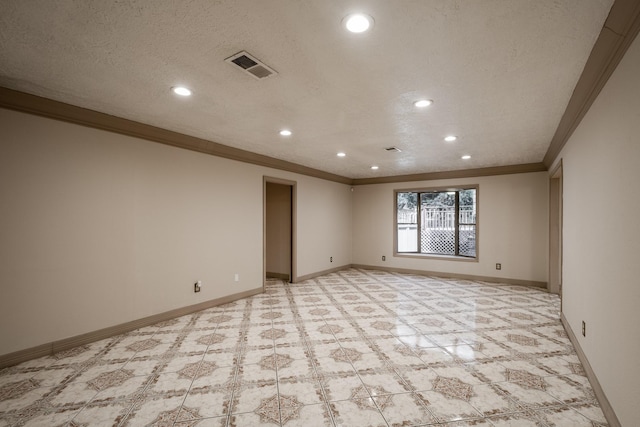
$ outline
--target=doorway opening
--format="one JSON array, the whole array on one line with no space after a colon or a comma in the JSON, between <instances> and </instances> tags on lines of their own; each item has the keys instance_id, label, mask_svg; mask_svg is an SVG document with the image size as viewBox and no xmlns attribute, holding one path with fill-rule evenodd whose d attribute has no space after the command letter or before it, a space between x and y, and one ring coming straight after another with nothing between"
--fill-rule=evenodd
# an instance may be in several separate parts
<instances>
[{"instance_id":1,"label":"doorway opening","mask_svg":"<svg viewBox=\"0 0 640 427\"><path fill-rule=\"evenodd\" d=\"M293 283L296 279L296 241L295 237L296 211L296 182L268 177L264 177L264 279L270 278L281 279Z\"/></svg>"},{"instance_id":2,"label":"doorway opening","mask_svg":"<svg viewBox=\"0 0 640 427\"><path fill-rule=\"evenodd\" d=\"M550 293L554 293L559 295L562 302L562 241L563 219L563 192L562 169L562 160L550 176L549 197L549 278L548 289Z\"/></svg>"}]
</instances>

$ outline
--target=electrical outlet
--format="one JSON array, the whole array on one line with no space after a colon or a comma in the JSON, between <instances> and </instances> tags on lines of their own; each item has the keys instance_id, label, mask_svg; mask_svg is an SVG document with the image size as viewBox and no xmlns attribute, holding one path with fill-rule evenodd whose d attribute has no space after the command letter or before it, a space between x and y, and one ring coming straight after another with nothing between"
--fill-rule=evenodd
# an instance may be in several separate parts
<instances>
[{"instance_id":1,"label":"electrical outlet","mask_svg":"<svg viewBox=\"0 0 640 427\"><path fill-rule=\"evenodd\" d=\"M234 277L234 281L237 282L241 279L239 279L239 275L237 272Z\"/></svg>"},{"instance_id":2,"label":"electrical outlet","mask_svg":"<svg viewBox=\"0 0 640 427\"><path fill-rule=\"evenodd\" d=\"M386 256L383 255L382 257L382 261L386 261Z\"/></svg>"},{"instance_id":3,"label":"electrical outlet","mask_svg":"<svg viewBox=\"0 0 640 427\"><path fill-rule=\"evenodd\" d=\"M196 281L198 282L194 283L194 292L197 293L201 291L201 287L202 283L201 281Z\"/></svg>"},{"instance_id":4,"label":"electrical outlet","mask_svg":"<svg viewBox=\"0 0 640 427\"><path fill-rule=\"evenodd\" d=\"M330 262L333 262L333 257L330 257Z\"/></svg>"},{"instance_id":5,"label":"electrical outlet","mask_svg":"<svg viewBox=\"0 0 640 427\"><path fill-rule=\"evenodd\" d=\"M501 263L496 263L496 270L501 270Z\"/></svg>"},{"instance_id":6,"label":"electrical outlet","mask_svg":"<svg viewBox=\"0 0 640 427\"><path fill-rule=\"evenodd\" d=\"M585 321L582 321L582 336L585 337L586 337L586 325Z\"/></svg>"}]
</instances>

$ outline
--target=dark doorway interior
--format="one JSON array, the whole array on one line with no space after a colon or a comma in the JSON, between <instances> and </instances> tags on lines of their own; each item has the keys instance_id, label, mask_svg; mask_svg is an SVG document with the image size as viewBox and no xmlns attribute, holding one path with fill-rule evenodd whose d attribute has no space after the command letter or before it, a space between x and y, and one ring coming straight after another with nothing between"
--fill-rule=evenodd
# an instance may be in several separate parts
<instances>
[{"instance_id":1,"label":"dark doorway interior","mask_svg":"<svg viewBox=\"0 0 640 427\"><path fill-rule=\"evenodd\" d=\"M265 215L266 239L265 247L266 251L265 256L265 269L267 278L279 278L284 280L291 281L292 277L292 202L293 186L291 185L270 182L266 182L266 195L265 199L266 203Z\"/></svg>"}]
</instances>

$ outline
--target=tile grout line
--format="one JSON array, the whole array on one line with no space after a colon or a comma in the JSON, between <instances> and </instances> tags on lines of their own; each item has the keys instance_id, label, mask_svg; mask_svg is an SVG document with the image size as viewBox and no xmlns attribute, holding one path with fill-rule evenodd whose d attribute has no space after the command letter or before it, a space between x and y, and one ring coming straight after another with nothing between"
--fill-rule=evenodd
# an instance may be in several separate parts
<instances>
[{"instance_id":1,"label":"tile grout line","mask_svg":"<svg viewBox=\"0 0 640 427\"><path fill-rule=\"evenodd\" d=\"M272 341L273 352L272 353L276 376L276 392L278 408L278 413L279 423L282 427L282 417L281 398L280 389L279 368L276 343L275 338L272 333L271 341ZM275 330L274 322L272 316L271 316L270 322L271 326L271 330ZM273 306L271 303L269 306L269 312L273 314Z\"/></svg>"},{"instance_id":2,"label":"tile grout line","mask_svg":"<svg viewBox=\"0 0 640 427\"><path fill-rule=\"evenodd\" d=\"M236 396L236 392L242 387L239 383L239 371L245 356L246 340L249 325L247 319L250 318L251 309L253 308L253 298L247 298L243 311L242 321L240 323L240 331L234 356L237 356L237 361L234 365L234 375L232 391L229 404L229 412L227 416L226 426L230 425L235 405L234 401Z\"/></svg>"},{"instance_id":3,"label":"tile grout line","mask_svg":"<svg viewBox=\"0 0 640 427\"><path fill-rule=\"evenodd\" d=\"M376 400L371 393L362 378L360 374L349 357L345 355L349 361L349 363L352 367L362 386L369 396L369 397L376 407L378 411L387 425L388 423L377 403ZM365 341L368 341L362 331L354 321L352 316L344 309L341 310L339 309L347 320L356 331L358 331L358 335ZM338 305L334 297L327 292L323 286L323 289L327 295L330 300L334 302L334 306ZM340 344L340 340L335 337L335 335L332 331L332 334L336 340L341 349L344 347ZM335 273L342 277L345 281L349 282L341 276L340 272Z\"/></svg>"},{"instance_id":4,"label":"tile grout line","mask_svg":"<svg viewBox=\"0 0 640 427\"><path fill-rule=\"evenodd\" d=\"M200 359L198 367L184 396L177 412L176 413L176 417L172 425L174 425L179 422L178 420L180 416L183 411L184 405L189 395L194 383L198 378L198 374L202 368L210 344L209 343L204 351L201 359ZM194 324L200 317L202 312L199 312L192 315L191 320L184 329L188 328L190 324ZM217 323L213 333L216 331L219 325ZM195 329L195 328L189 329L192 333Z\"/></svg>"},{"instance_id":5,"label":"tile grout line","mask_svg":"<svg viewBox=\"0 0 640 427\"><path fill-rule=\"evenodd\" d=\"M318 372L318 368L315 362L315 353L312 346L307 338L306 334L300 334L305 347L306 352L309 356L311 366L317 382L322 394L323 398L322 404L328 412L331 421L334 426L337 425L330 406L329 400L322 382L323 375ZM302 318L299 312L297 304L292 296L291 288L285 285L284 289L291 308L296 326L298 328ZM319 285L315 279L311 279L317 287ZM324 324L327 325L327 323L323 316L322 316Z\"/></svg>"}]
</instances>

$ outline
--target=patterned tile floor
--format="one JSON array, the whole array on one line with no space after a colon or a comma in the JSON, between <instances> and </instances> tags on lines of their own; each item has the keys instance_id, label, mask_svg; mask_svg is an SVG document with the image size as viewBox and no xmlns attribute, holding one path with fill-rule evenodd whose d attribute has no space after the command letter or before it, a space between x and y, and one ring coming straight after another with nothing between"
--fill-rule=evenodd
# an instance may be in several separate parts
<instances>
[{"instance_id":1,"label":"patterned tile floor","mask_svg":"<svg viewBox=\"0 0 640 427\"><path fill-rule=\"evenodd\" d=\"M294 285L268 280L266 293L32 361L0 371L0 426L279 426L420 426L425 425L472 426L598 426L607 425L577 356L560 323L558 297L533 288L349 269Z\"/></svg>"}]
</instances>

